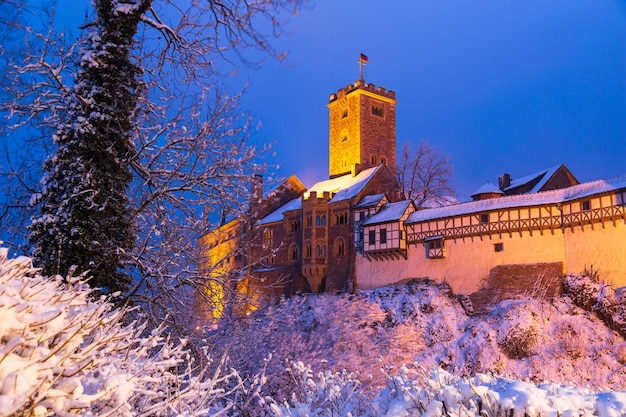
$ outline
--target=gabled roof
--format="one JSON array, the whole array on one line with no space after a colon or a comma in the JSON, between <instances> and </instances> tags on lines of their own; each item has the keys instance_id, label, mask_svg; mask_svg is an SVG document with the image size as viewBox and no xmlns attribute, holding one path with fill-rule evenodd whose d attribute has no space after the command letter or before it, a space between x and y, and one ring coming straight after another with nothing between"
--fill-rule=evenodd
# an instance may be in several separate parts
<instances>
[{"instance_id":1,"label":"gabled roof","mask_svg":"<svg viewBox=\"0 0 626 417\"><path fill-rule=\"evenodd\" d=\"M503 190L506 194L507 193L514 189L519 188L537 181L535 185L527 193L535 193L540 192L547 182L556 174L558 170L562 168L567 170L566 166L562 164L538 172L518 179L512 180L510 185Z\"/></svg>"},{"instance_id":2,"label":"gabled roof","mask_svg":"<svg viewBox=\"0 0 626 417\"><path fill-rule=\"evenodd\" d=\"M329 201L336 202L351 199L359 194L382 167L382 165L376 167L370 168L362 171L354 177L350 174L345 175L316 183L305 194L306 199L311 192L317 192L318 196L321 196L323 192L328 192L335 195Z\"/></svg>"},{"instance_id":3,"label":"gabled roof","mask_svg":"<svg viewBox=\"0 0 626 417\"><path fill-rule=\"evenodd\" d=\"M377 194L375 195L370 195L364 196L354 208L363 208L372 207L377 205L385 198L385 194Z\"/></svg>"},{"instance_id":4,"label":"gabled roof","mask_svg":"<svg viewBox=\"0 0 626 417\"><path fill-rule=\"evenodd\" d=\"M469 197L473 197L482 194L498 194L502 195L505 193L495 185L488 182L483 185Z\"/></svg>"},{"instance_id":5,"label":"gabled roof","mask_svg":"<svg viewBox=\"0 0 626 417\"><path fill-rule=\"evenodd\" d=\"M397 202L384 204L381 208L377 213L373 215L363 222L363 226L390 222L395 221L399 221L413 203L412 200L405 200Z\"/></svg>"},{"instance_id":6,"label":"gabled roof","mask_svg":"<svg viewBox=\"0 0 626 417\"><path fill-rule=\"evenodd\" d=\"M506 196L499 198L476 201L438 208L421 210L412 213L405 223L414 223L436 219L463 215L499 209L515 207L524 207L559 203L588 197L626 188L626 173L624 175L604 180L599 180L572 186L566 188L530 194L523 194Z\"/></svg>"},{"instance_id":7,"label":"gabled roof","mask_svg":"<svg viewBox=\"0 0 626 417\"><path fill-rule=\"evenodd\" d=\"M257 222L256 225L261 225L273 223L282 221L285 213L289 211L301 209L302 207L302 201L300 197L299 197L290 201L269 214Z\"/></svg>"}]
</instances>

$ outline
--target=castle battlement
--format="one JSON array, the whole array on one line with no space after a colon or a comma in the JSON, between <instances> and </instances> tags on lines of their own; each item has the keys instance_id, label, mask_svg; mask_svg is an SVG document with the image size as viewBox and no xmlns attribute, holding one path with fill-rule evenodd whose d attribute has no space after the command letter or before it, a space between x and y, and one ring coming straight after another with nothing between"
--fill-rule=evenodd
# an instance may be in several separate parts
<instances>
[{"instance_id":1,"label":"castle battlement","mask_svg":"<svg viewBox=\"0 0 626 417\"><path fill-rule=\"evenodd\" d=\"M374 93L379 95L390 99L395 100L395 91L391 90L387 90L383 87L379 86L378 88L375 84L367 83L363 80L358 80L353 83L339 90L335 93L330 94L329 103L342 98L354 91L358 89Z\"/></svg>"}]
</instances>

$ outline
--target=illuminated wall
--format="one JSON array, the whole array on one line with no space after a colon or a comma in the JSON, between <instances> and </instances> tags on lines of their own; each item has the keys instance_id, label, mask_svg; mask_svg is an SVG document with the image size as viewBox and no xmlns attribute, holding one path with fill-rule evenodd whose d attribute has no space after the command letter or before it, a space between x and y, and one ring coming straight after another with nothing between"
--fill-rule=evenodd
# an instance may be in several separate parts
<instances>
[{"instance_id":1,"label":"illuminated wall","mask_svg":"<svg viewBox=\"0 0 626 417\"><path fill-rule=\"evenodd\" d=\"M619 192L592 197L560 204L532 207L500 209L489 213L473 213L451 218L429 220L408 226L409 239L413 239L409 246L407 260L370 261L362 255L357 256L357 280L359 289L369 289L411 278L428 278L449 284L455 293L470 294L480 289L493 267L501 265L563 262L564 273L580 273L591 267L599 272L601 278L617 287L626 286L626 219L625 190ZM429 243L442 239L442 251L429 253Z\"/></svg>"},{"instance_id":2,"label":"illuminated wall","mask_svg":"<svg viewBox=\"0 0 626 417\"><path fill-rule=\"evenodd\" d=\"M328 105L329 111L329 178L349 173L354 165L358 165L361 170L376 166L384 162L395 171L396 157L396 131L395 92L358 80L353 84L332 94Z\"/></svg>"}]
</instances>

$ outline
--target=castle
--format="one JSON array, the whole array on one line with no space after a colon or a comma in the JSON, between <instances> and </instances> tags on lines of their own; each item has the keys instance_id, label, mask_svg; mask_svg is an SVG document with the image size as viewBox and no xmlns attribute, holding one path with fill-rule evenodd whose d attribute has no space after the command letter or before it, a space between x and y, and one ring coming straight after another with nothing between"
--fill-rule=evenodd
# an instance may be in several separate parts
<instances>
[{"instance_id":1,"label":"castle","mask_svg":"<svg viewBox=\"0 0 626 417\"><path fill-rule=\"evenodd\" d=\"M329 178L307 189L294 175L264 197L261 177L256 177L247 215L230 221L199 239L207 262L208 275L224 277L236 270L236 292L247 297L250 306L258 304L260 299L305 292L332 292L368 289L416 278L427 278L448 283L453 292L469 295L476 301L508 286L513 292L521 286L534 287L539 276L553 292L561 289L555 285L566 272L581 272L590 265L599 270L617 286L626 286L626 177L580 184L563 164L517 180L507 175L500 176L498 187L487 184L478 189L471 202L418 211L412 201L400 199L396 179L396 93L360 80L329 96ZM214 299L224 296L223 284L208 285Z\"/></svg>"}]
</instances>

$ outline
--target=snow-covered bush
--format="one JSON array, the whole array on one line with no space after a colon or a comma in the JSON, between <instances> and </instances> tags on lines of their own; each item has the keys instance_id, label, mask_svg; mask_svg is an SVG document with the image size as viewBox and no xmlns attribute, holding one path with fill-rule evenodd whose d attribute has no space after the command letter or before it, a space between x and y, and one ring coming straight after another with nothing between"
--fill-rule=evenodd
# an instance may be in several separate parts
<instances>
[{"instance_id":1,"label":"snow-covered bush","mask_svg":"<svg viewBox=\"0 0 626 417\"><path fill-rule=\"evenodd\" d=\"M497 417L584 416L615 417L626 415L626 393L594 393L587 388L579 388L555 384L540 384L483 374L468 378L457 377L439 368L429 371L417 364L400 367L399 372L392 374L391 369L383 369L388 383L369 402L362 392L355 375L328 372L318 374L317 379L313 377L310 367L295 362L291 370L298 376L294 382L297 388L291 401L280 404L268 399L264 402L269 414L275 417L316 417L320 416L347 417L407 417L411 416L430 417L481 417L486 416Z\"/></svg>"},{"instance_id":2,"label":"snow-covered bush","mask_svg":"<svg viewBox=\"0 0 626 417\"><path fill-rule=\"evenodd\" d=\"M338 371L324 370L317 373L317 381L313 374L311 367L300 362L294 362L286 371L290 375L293 388L291 400L280 403L269 397L263 401L272 415L278 417L356 416L366 415L371 400L364 394L357 374L348 373L344 370Z\"/></svg>"},{"instance_id":3,"label":"snow-covered bush","mask_svg":"<svg viewBox=\"0 0 626 417\"><path fill-rule=\"evenodd\" d=\"M614 289L607 283L601 282L596 272L592 276L580 275L566 275L564 282L565 291L575 304L588 311L593 312L599 316L609 327L626 337L626 304L622 301L618 300Z\"/></svg>"},{"instance_id":4,"label":"snow-covered bush","mask_svg":"<svg viewBox=\"0 0 626 417\"><path fill-rule=\"evenodd\" d=\"M0 416L32 415L37 416L99 415L116 416L148 415L153 416L185 416L208 415L242 406L242 396L252 397L260 382L258 378L244 388L243 381L236 372L219 365L196 372L182 342L171 343L160 328L148 333L144 327L135 323L123 324L124 310L115 308L105 299L90 299L92 291L81 278L44 277L38 274L28 257L9 259L7 248L0 248Z\"/></svg>"}]
</instances>

